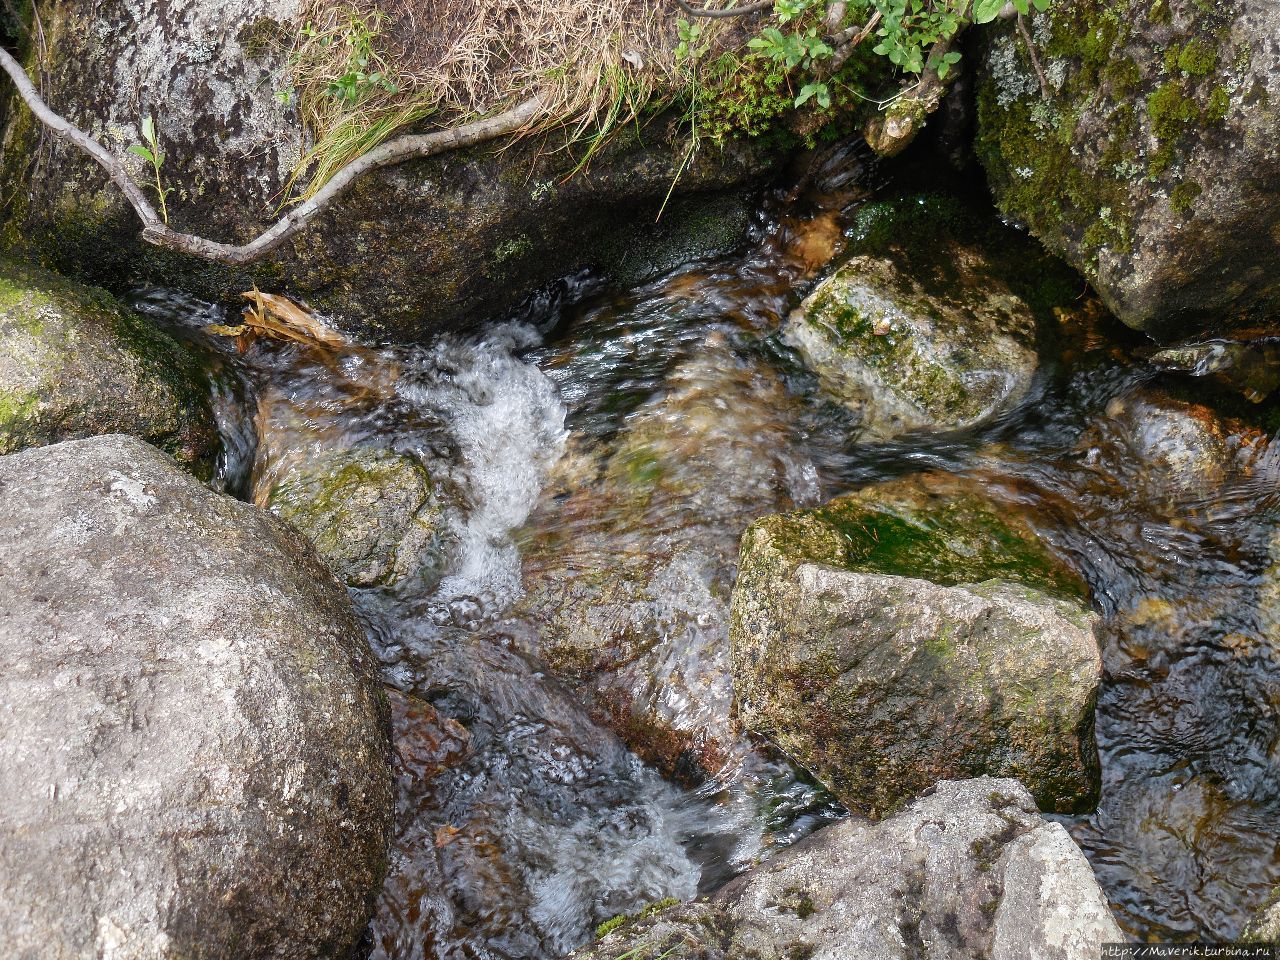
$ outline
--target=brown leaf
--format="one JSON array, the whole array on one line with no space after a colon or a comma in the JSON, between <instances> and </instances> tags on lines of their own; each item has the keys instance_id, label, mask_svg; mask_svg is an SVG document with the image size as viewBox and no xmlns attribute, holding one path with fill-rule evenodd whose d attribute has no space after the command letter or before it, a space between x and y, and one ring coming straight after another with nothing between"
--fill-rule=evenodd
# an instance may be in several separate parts
<instances>
[{"instance_id":1,"label":"brown leaf","mask_svg":"<svg viewBox=\"0 0 1280 960\"><path fill-rule=\"evenodd\" d=\"M274 338L291 340L306 344L317 343L332 347L346 346L347 341L341 334L329 327L302 308L284 296L262 292L255 287L241 295L252 304L245 309L244 324Z\"/></svg>"}]
</instances>

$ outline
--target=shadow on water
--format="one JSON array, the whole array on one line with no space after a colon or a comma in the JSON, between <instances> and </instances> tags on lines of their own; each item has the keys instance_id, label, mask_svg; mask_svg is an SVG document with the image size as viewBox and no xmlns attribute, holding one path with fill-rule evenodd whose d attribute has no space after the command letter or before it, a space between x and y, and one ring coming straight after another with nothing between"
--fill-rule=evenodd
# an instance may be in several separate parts
<instances>
[{"instance_id":1,"label":"shadow on water","mask_svg":"<svg viewBox=\"0 0 1280 960\"><path fill-rule=\"evenodd\" d=\"M982 210L978 240L1012 260L1006 280L1034 306L1047 333L1044 367L1028 401L996 422L962 434L859 443L857 419L829 402L776 334L783 319L833 259L886 242L859 156L832 154L789 192L767 197L749 245L733 257L692 263L636 289L609 293L588 276L567 282L481 336L323 356L298 345L260 344L232 362L237 386L217 401L229 449L223 484L256 500L282 469L332 445L367 441L413 456L448 490L446 556L437 575L407 587L353 590L393 697L399 794L396 843L372 935L375 957L551 958L568 953L610 916L714 888L756 860L844 813L823 791L762 744L726 734L709 774L665 780L602 724L620 692L685 736L729 718L723 676L728 592L736 570L736 541L751 518L923 468L977 477L994 496L1029 505L1044 536L1088 578L1101 614L1105 678L1096 720L1104 780L1097 813L1065 820L1087 853L1126 930L1137 939L1232 938L1280 876L1280 622L1280 445L1267 443L1280 421L1275 400L1249 405L1200 379L1160 371L1141 340L1102 314L1076 279ZM524 594L563 581L568 603L600 572L647 585L627 609L635 622L678 633L674 660L631 659L597 683L548 668L548 620L531 615ZM968 201L926 195L892 199L925 226L968 215ZM152 315L197 325L219 318L205 307L153 290L139 300Z\"/></svg>"}]
</instances>

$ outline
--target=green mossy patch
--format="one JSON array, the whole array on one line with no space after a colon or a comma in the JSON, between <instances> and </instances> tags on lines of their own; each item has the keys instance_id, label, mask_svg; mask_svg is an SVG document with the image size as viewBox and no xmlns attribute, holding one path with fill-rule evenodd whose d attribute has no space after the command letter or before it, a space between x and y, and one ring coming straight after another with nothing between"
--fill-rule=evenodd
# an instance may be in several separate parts
<instances>
[{"instance_id":1,"label":"green mossy patch","mask_svg":"<svg viewBox=\"0 0 1280 960\"><path fill-rule=\"evenodd\" d=\"M985 500L954 483L929 477L878 485L832 500L821 508L763 519L777 548L791 560L821 563L856 571L926 579L947 586L991 580L1011 581L1064 599L1085 600L1088 591L1080 577L1054 556L1017 512Z\"/></svg>"}]
</instances>

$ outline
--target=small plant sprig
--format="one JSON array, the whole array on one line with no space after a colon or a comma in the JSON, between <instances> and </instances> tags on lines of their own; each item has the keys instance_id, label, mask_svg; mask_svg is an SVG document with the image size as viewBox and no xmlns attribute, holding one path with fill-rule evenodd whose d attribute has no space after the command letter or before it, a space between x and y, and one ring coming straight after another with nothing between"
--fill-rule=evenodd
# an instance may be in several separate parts
<instances>
[{"instance_id":1,"label":"small plant sprig","mask_svg":"<svg viewBox=\"0 0 1280 960\"><path fill-rule=\"evenodd\" d=\"M161 171L165 156L159 146L157 133L153 117L149 115L141 121L141 134L146 145L135 144L128 147L128 152L140 157L151 165L154 176L154 187L156 191L163 222L168 226L169 220L167 209L167 196L173 188L165 188L162 182Z\"/></svg>"},{"instance_id":2,"label":"small plant sprig","mask_svg":"<svg viewBox=\"0 0 1280 960\"><path fill-rule=\"evenodd\" d=\"M346 47L346 61L330 79L325 89L328 95L346 104L355 104L371 92L380 91L395 94L400 88L388 75L386 66L375 50L375 43L381 30L377 14L370 20L353 15L338 30L322 31L310 22L300 31L305 41L312 41L321 49Z\"/></svg>"}]
</instances>

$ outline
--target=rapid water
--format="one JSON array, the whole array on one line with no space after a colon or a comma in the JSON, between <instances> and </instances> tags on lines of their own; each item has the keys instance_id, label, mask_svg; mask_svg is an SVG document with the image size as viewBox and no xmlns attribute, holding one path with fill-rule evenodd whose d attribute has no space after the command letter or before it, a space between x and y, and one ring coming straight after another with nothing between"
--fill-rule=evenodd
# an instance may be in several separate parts
<instances>
[{"instance_id":1,"label":"rapid water","mask_svg":"<svg viewBox=\"0 0 1280 960\"><path fill-rule=\"evenodd\" d=\"M219 409L228 448L221 484L254 499L289 466L334 445L365 441L415 457L445 491L442 570L411 589L353 590L393 697L400 807L390 873L370 935L377 958L554 958L573 950L600 922L660 900L702 893L844 812L800 771L733 729L724 666L727 606L741 531L755 516L815 503L862 484L928 467L979 477L993 496L1030 506L1044 535L1087 577L1103 620L1105 679L1096 723L1103 768L1102 802L1094 815L1064 819L1090 858L1124 928L1137 939L1232 938L1280 877L1280 625L1260 594L1266 567L1280 563L1280 446L1270 443L1277 403L1250 404L1208 379L1163 371L1141 340L1101 314L1079 288L1055 303L1061 323L1033 396L1017 411L977 431L878 445L857 442L856 424L829 402L775 334L784 316L857 233L857 213L870 191L859 157L836 152L814 165L796 188L766 198L749 246L730 257L694 262L624 293L603 291L586 276L473 337L449 336L425 346L335 351L261 342L242 357L227 358ZM549 670L547 637L557 611L590 618L597 602L614 604L620 654L603 672ZM144 310L189 328L220 318L214 309L154 290L139 296ZM1162 421L1162 390L1187 399L1214 437L1214 457L1197 457L1185 422ZM640 714L659 718L671 735L630 749L604 726ZM627 648L628 636L655 633L668 641L661 654ZM1010 257L1026 248L1009 232Z\"/></svg>"}]
</instances>

